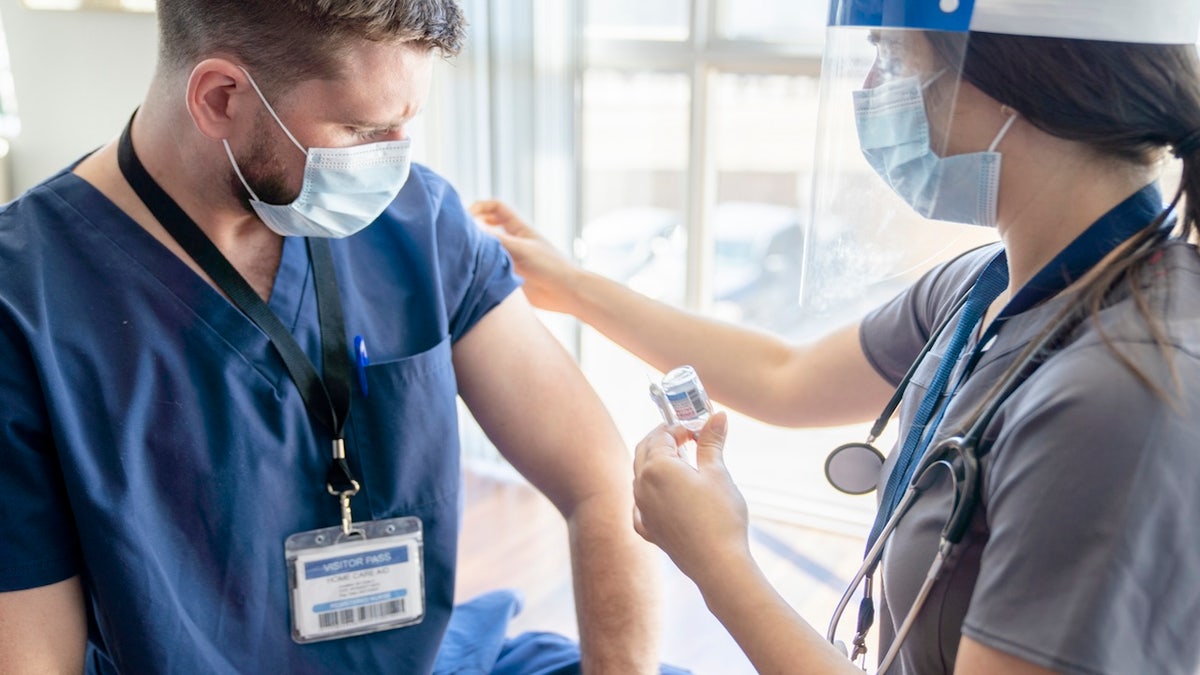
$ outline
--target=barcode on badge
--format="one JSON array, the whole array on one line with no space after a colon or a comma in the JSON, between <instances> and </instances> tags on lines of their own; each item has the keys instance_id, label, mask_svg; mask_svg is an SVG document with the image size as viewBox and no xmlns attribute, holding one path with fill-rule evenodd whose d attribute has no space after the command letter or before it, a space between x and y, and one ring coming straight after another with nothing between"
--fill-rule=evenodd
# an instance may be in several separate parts
<instances>
[{"instance_id":1,"label":"barcode on badge","mask_svg":"<svg viewBox=\"0 0 1200 675\"><path fill-rule=\"evenodd\" d=\"M318 614L317 618L321 629L355 624L404 613L406 607L404 597L375 604Z\"/></svg>"}]
</instances>

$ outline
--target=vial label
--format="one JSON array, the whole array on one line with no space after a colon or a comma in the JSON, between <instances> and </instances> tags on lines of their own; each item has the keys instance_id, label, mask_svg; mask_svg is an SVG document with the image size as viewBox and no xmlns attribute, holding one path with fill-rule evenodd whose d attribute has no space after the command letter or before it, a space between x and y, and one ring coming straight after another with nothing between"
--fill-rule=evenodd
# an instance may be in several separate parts
<instances>
[{"instance_id":1,"label":"vial label","mask_svg":"<svg viewBox=\"0 0 1200 675\"><path fill-rule=\"evenodd\" d=\"M707 417L707 406L702 394L695 388L667 395L676 416L681 422L685 422Z\"/></svg>"}]
</instances>

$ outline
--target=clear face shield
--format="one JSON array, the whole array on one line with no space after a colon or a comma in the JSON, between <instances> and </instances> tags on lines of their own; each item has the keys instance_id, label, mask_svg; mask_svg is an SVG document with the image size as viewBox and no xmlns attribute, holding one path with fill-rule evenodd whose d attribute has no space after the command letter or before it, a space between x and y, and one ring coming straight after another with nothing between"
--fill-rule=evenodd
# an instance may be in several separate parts
<instances>
[{"instance_id":1,"label":"clear face shield","mask_svg":"<svg viewBox=\"0 0 1200 675\"><path fill-rule=\"evenodd\" d=\"M886 15L889 5L912 6L914 2L875 2L835 0L822 66L812 220L801 301L808 310L820 313L851 311L858 315L898 292L934 264L968 248L997 239L992 227L963 227L963 223L994 226L1000 155L991 151L982 129L962 129L971 125L960 104L962 64L970 34L965 30L895 27L884 15L864 16L858 5L869 5ZM930 12L939 12L936 0L929 0Z\"/></svg>"}]
</instances>

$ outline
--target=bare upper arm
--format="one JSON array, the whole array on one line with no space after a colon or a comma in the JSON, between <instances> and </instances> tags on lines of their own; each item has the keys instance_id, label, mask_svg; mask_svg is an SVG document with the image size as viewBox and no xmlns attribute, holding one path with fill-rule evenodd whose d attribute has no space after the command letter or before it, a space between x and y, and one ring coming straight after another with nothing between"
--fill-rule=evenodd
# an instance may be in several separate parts
<instances>
[{"instance_id":1,"label":"bare upper arm","mask_svg":"<svg viewBox=\"0 0 1200 675\"><path fill-rule=\"evenodd\" d=\"M598 492L611 492L614 485L627 488L632 478L628 451L609 414L569 354L538 319L522 293L516 291L488 313L454 345L453 354L459 392L486 434L508 460L568 516L574 504Z\"/></svg>"},{"instance_id":2,"label":"bare upper arm","mask_svg":"<svg viewBox=\"0 0 1200 675\"><path fill-rule=\"evenodd\" d=\"M0 671L7 673L80 673L83 669L86 646L87 626L81 581L77 576L58 583L31 589L0 593Z\"/></svg>"},{"instance_id":3,"label":"bare upper arm","mask_svg":"<svg viewBox=\"0 0 1200 675\"><path fill-rule=\"evenodd\" d=\"M773 379L787 389L778 393L772 398L779 403L779 409L761 417L776 424L788 426L829 426L861 422L876 417L894 391L894 387L873 367L863 351L859 335L860 325L856 323L834 331L813 342L794 348L788 361Z\"/></svg>"},{"instance_id":4,"label":"bare upper arm","mask_svg":"<svg viewBox=\"0 0 1200 675\"><path fill-rule=\"evenodd\" d=\"M1056 672L1031 663L1020 658L995 649L965 636L961 638L954 669L955 675L1052 675Z\"/></svg>"}]
</instances>

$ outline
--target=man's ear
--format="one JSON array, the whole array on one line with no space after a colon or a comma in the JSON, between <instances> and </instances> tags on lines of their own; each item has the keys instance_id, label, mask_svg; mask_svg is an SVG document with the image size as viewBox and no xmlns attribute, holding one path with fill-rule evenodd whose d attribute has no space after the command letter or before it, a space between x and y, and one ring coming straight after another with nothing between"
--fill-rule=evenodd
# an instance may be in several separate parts
<instances>
[{"instance_id":1,"label":"man's ear","mask_svg":"<svg viewBox=\"0 0 1200 675\"><path fill-rule=\"evenodd\" d=\"M226 139L233 135L237 118L254 119L253 115L238 114L240 109L259 104L258 96L249 81L248 75L235 63L223 58L210 58L202 61L194 67L188 79L186 93L186 106L198 130L206 136L214 140Z\"/></svg>"}]
</instances>

